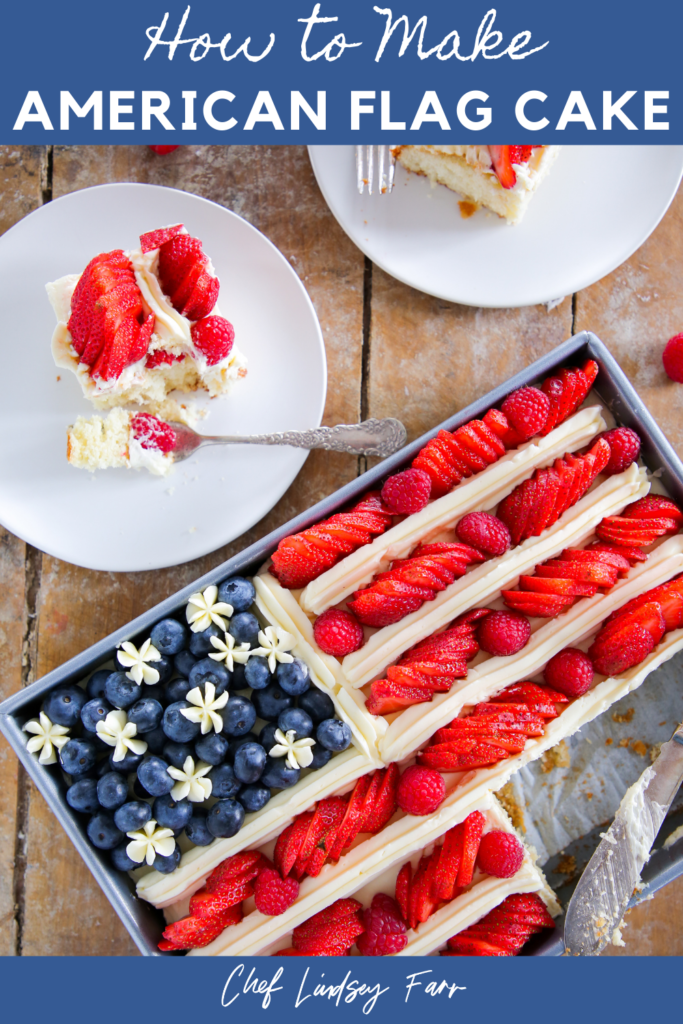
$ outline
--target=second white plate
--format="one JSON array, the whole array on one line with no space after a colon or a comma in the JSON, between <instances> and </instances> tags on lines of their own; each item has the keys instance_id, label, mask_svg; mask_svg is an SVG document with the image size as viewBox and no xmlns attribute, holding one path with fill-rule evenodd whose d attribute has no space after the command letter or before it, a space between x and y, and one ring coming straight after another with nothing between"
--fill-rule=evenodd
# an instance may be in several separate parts
<instances>
[{"instance_id":1,"label":"second white plate","mask_svg":"<svg viewBox=\"0 0 683 1024\"><path fill-rule=\"evenodd\" d=\"M395 189L391 195L358 195L353 146L310 146L309 151L317 181L332 212L356 245L385 272L413 287L446 300L474 306L508 308L547 302L570 294L597 281L625 261L650 236L671 203L683 173L683 146L619 146L563 147L553 168L534 196L521 224L511 227L494 214L482 210L467 220L461 219L457 195L443 186L432 187L427 178L409 173L397 165Z\"/></svg>"},{"instance_id":2,"label":"second white plate","mask_svg":"<svg viewBox=\"0 0 683 1024\"><path fill-rule=\"evenodd\" d=\"M49 346L56 321L45 292L45 283L68 273L79 273L94 255L113 248L135 248L140 232L180 221L201 240L221 280L220 309L235 327L237 341L248 360L248 374L229 397L205 402L211 414L198 429L210 434L254 434L319 426L326 394L326 360L319 322L307 293L286 259L263 235L237 215L213 203L181 191L141 184L110 184L72 193L35 211L0 238L0 304L3 326L0 348L5 385L0 414L0 521L18 536L50 554L93 570L132 571L174 565L207 554L245 532L277 502L304 464L307 452L289 447L211 447L177 466L167 478L154 477L145 471L107 470L93 474L73 468L66 460L66 428L79 414L89 416L94 411L71 372L55 368Z\"/></svg>"}]
</instances>

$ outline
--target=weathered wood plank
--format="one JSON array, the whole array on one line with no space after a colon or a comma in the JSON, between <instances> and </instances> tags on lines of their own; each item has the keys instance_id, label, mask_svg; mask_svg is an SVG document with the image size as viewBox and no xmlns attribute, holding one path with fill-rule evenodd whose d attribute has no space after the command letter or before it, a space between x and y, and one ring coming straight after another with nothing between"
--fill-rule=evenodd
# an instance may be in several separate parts
<instances>
[{"instance_id":1,"label":"weathered wood plank","mask_svg":"<svg viewBox=\"0 0 683 1024\"><path fill-rule=\"evenodd\" d=\"M0 739L0 775L3 781L0 790L0 955L16 954L20 938L21 907L15 907L15 896L20 898L23 881L22 856L23 837L19 837L17 848L17 815L19 798L19 821L23 822L27 799L24 772L20 788L18 762L4 740ZM4 699L18 690L31 676L30 623L26 615L25 586L25 545L0 527L0 658L2 665L0 676L0 699ZM0 146L0 232L4 232L41 204L44 182L45 150L40 147ZM15 877L15 855L19 851L19 876ZM24 639L30 644L24 651Z\"/></svg>"},{"instance_id":2,"label":"weathered wood plank","mask_svg":"<svg viewBox=\"0 0 683 1024\"><path fill-rule=\"evenodd\" d=\"M289 260L310 293L323 327L331 382L324 418L329 423L354 421L359 416L362 340L363 258L337 226L315 184L305 150L297 147L275 148L188 147L166 158L156 157L144 147L80 148L54 150L53 196L106 181L127 180L148 181L193 191L235 210L268 235ZM356 462L345 456L313 452L294 484L267 517L247 534L224 549L195 562L154 573L117 574L89 572L44 556L38 640L39 668L41 675L294 515L357 475ZM36 954L71 953L105 954L134 952L133 946L100 891L60 830L53 829L51 815L41 800L33 802L29 838L30 861L24 929L24 952Z\"/></svg>"}]
</instances>

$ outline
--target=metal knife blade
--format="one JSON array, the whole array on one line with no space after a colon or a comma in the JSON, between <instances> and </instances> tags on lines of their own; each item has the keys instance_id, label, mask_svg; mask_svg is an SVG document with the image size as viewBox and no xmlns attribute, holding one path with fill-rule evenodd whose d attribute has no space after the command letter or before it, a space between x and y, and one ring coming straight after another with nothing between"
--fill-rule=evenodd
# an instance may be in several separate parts
<instances>
[{"instance_id":1,"label":"metal knife blade","mask_svg":"<svg viewBox=\"0 0 683 1024\"><path fill-rule=\"evenodd\" d=\"M668 742L664 743L655 762L626 793L610 828L604 835L582 875L568 906L565 924L565 954L570 955L598 955L620 924L649 855L654 841L683 778L683 723Z\"/></svg>"}]
</instances>

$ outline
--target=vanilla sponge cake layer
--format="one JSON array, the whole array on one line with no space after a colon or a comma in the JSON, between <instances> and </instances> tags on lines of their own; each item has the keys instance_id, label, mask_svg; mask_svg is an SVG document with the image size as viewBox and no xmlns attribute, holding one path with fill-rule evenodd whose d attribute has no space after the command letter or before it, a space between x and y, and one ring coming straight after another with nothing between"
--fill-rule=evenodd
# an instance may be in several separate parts
<instances>
[{"instance_id":1,"label":"vanilla sponge cake layer","mask_svg":"<svg viewBox=\"0 0 683 1024\"><path fill-rule=\"evenodd\" d=\"M95 416L89 419L79 416L74 424L67 429L67 459L74 466L92 471L102 468L128 467L129 463L130 413L121 409L115 409L105 418Z\"/></svg>"},{"instance_id":2,"label":"vanilla sponge cake layer","mask_svg":"<svg viewBox=\"0 0 683 1024\"><path fill-rule=\"evenodd\" d=\"M470 147L405 146L394 149L398 161L408 170L428 177L433 184L442 184L469 201L494 212L511 224L517 224L521 221L535 191L546 176L558 156L560 147L544 147L534 150L527 164L513 165L518 180L512 189L503 188L493 170L484 166L481 162L470 163L461 150Z\"/></svg>"}]
</instances>

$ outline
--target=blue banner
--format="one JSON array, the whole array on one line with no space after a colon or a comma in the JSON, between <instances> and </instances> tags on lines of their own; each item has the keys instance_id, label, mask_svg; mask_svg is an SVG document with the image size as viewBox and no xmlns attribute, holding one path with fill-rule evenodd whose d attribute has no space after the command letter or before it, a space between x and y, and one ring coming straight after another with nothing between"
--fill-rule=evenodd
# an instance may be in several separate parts
<instances>
[{"instance_id":1,"label":"blue banner","mask_svg":"<svg viewBox=\"0 0 683 1024\"><path fill-rule=\"evenodd\" d=\"M94 4L91 0L71 0L61 5L12 4L2 12L0 140L3 144L148 143L152 144L416 142L548 144L646 144L683 143L678 49L683 12L676 0L650 0L646 9L627 0L576 0L570 5L537 0L471 0L449 3L438 0L267 0L242 4L221 0L119 0L115 6Z\"/></svg>"}]
</instances>

